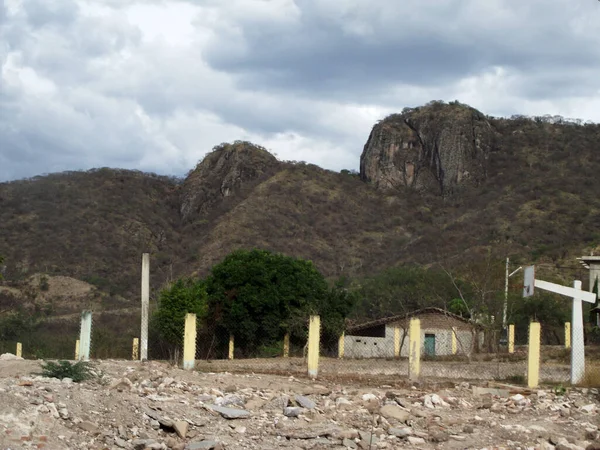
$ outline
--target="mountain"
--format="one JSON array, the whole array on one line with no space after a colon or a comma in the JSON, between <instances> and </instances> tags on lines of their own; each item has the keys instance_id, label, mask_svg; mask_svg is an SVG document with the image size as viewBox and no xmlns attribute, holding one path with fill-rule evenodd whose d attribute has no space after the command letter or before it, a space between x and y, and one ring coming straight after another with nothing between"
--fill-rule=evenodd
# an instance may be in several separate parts
<instances>
[{"instance_id":1,"label":"mountain","mask_svg":"<svg viewBox=\"0 0 600 450\"><path fill-rule=\"evenodd\" d=\"M480 111L456 102L448 105L440 102L432 102L425 108L408 108L401 114L392 115L375 126L370 134L361 157L361 176L363 180L373 182L378 186L386 188L407 187L422 190L439 191L440 195L450 193L458 186L467 183L478 185L485 180L487 173L489 154L496 149L496 134L493 126Z\"/></svg>"},{"instance_id":2,"label":"mountain","mask_svg":"<svg viewBox=\"0 0 600 450\"><path fill-rule=\"evenodd\" d=\"M218 145L183 180L133 171L103 168L84 172L66 172L0 184L0 254L5 257L4 277L17 283L37 273L76 278L96 287L117 303L138 305L141 252L150 252L153 294L167 281L188 273L204 274L230 251L240 247L260 247L312 260L327 277L349 276L358 277L404 263L430 264L441 260L450 266L491 253L499 258L508 255L524 262L541 261L551 266L572 265L573 258L600 247L600 126L553 117L493 118L461 103L434 102L387 117L374 126L361 155L360 174L331 172L310 164L281 162L262 147L245 142Z\"/></svg>"}]
</instances>

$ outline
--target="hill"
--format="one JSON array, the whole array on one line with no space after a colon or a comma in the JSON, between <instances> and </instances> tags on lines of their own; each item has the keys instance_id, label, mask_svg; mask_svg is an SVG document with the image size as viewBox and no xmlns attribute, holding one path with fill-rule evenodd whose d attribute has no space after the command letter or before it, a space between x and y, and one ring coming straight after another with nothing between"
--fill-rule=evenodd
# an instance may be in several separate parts
<instances>
[{"instance_id":1,"label":"hill","mask_svg":"<svg viewBox=\"0 0 600 450\"><path fill-rule=\"evenodd\" d=\"M182 180L133 171L106 168L83 172L67 172L0 184L0 255L5 256L4 277L18 283L36 273L72 277L90 283L115 301L137 306L141 252L151 252L152 294L167 281L189 272L203 274L232 250L241 247L260 247L312 260L327 277L349 276L356 277L376 273L390 266L408 263L426 264L442 261L449 267L490 256L501 258L510 255L515 261L544 263L548 270L574 266L574 258L600 247L600 126L551 117L493 118L460 103L433 102L386 118L374 125L361 156L361 174L331 172L310 164L282 162L261 147L245 142L218 145ZM560 270L555 273L569 282L575 272Z\"/></svg>"}]
</instances>

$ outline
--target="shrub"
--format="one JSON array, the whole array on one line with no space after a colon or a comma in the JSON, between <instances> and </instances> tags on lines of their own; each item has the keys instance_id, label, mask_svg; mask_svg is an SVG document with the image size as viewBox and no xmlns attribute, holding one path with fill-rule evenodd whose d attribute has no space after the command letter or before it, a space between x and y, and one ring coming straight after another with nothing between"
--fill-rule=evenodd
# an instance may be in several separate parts
<instances>
[{"instance_id":1,"label":"shrub","mask_svg":"<svg viewBox=\"0 0 600 450\"><path fill-rule=\"evenodd\" d=\"M89 362L80 361L74 364L68 361L62 360L61 361L55 362L50 361L42 364L42 372L35 375L41 375L45 377L62 379L65 378L70 378L75 382L80 382L92 378L93 374Z\"/></svg>"}]
</instances>

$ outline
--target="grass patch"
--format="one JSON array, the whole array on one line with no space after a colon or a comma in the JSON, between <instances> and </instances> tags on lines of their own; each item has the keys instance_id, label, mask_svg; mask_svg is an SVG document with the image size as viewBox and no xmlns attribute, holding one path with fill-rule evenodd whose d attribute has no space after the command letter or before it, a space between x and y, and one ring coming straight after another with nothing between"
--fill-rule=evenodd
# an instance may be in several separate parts
<instances>
[{"instance_id":1,"label":"grass patch","mask_svg":"<svg viewBox=\"0 0 600 450\"><path fill-rule=\"evenodd\" d=\"M70 378L75 382L79 382L84 381L93 377L92 369L89 363L84 361L80 361L74 364L68 361L61 360L63 361L53 362L51 361L42 363L42 372L34 374L50 378L58 378L56 379Z\"/></svg>"},{"instance_id":2,"label":"grass patch","mask_svg":"<svg viewBox=\"0 0 600 450\"><path fill-rule=\"evenodd\" d=\"M596 388L600 388L600 366L587 366L584 377L579 386L585 387Z\"/></svg>"}]
</instances>

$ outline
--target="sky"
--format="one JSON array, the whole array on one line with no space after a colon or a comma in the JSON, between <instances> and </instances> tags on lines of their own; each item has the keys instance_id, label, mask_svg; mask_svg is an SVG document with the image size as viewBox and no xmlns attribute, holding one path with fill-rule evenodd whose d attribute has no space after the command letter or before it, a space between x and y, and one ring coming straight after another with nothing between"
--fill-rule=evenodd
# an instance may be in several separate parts
<instances>
[{"instance_id":1,"label":"sky","mask_svg":"<svg viewBox=\"0 0 600 450\"><path fill-rule=\"evenodd\" d=\"M495 116L551 114L600 122L600 0L186 0L0 0L0 182L54 172L109 166L183 177L216 144L244 139L266 147L281 160L306 161L331 170L358 169L359 158L372 126L386 115L435 100L460 101Z\"/></svg>"}]
</instances>

